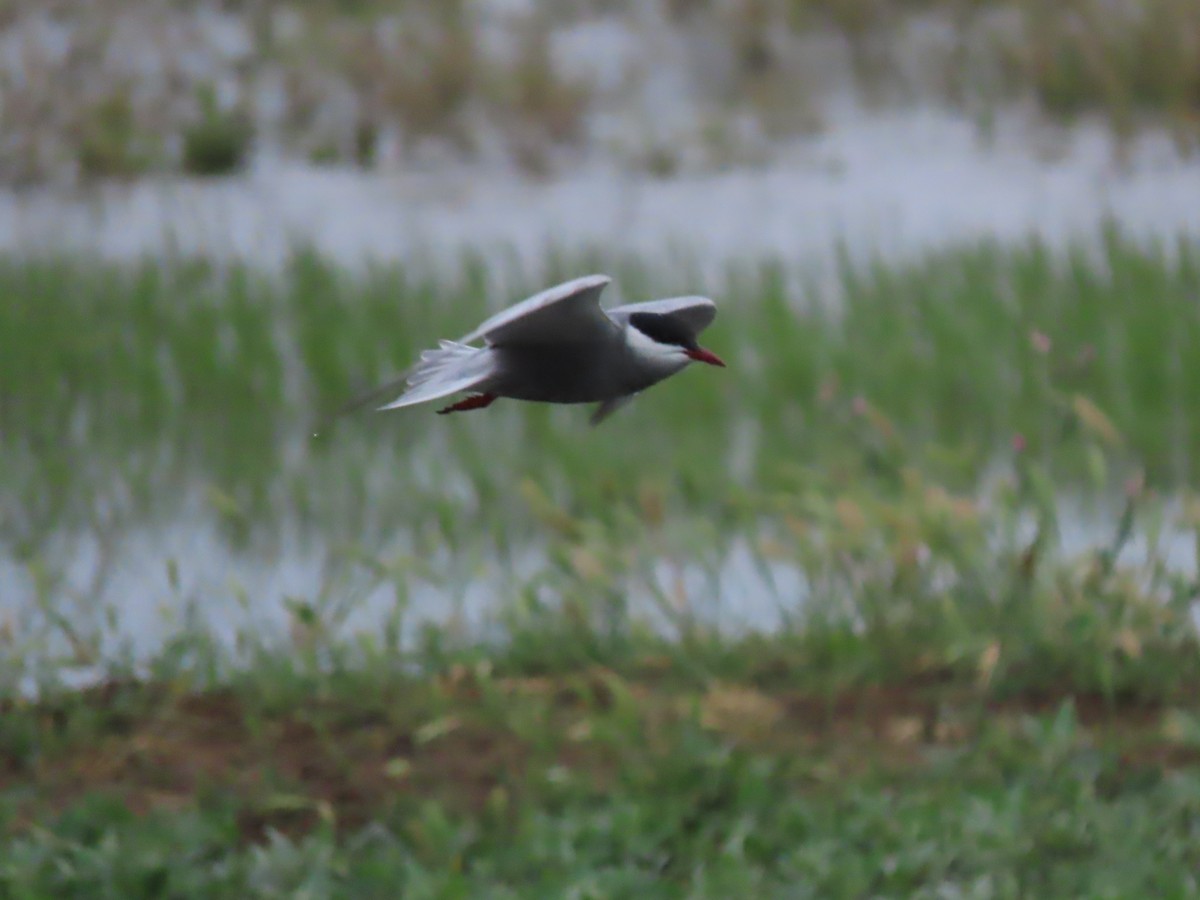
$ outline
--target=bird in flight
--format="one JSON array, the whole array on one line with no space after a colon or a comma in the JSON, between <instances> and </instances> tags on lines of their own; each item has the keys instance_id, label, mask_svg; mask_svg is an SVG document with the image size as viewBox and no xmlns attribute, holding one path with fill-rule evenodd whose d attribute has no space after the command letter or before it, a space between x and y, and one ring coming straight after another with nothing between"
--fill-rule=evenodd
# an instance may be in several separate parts
<instances>
[{"instance_id":1,"label":"bird in flight","mask_svg":"<svg viewBox=\"0 0 1200 900\"><path fill-rule=\"evenodd\" d=\"M401 389L399 396L377 409L386 410L416 405L465 392L469 395L437 411L442 414L486 408L499 398L562 404L598 403L590 421L597 425L643 390L679 372L693 361L724 367L725 363L714 353L698 345L697 336L713 321L717 310L712 300L698 296L684 296L602 309L598 297L612 279L603 275L589 275L549 288L494 315L458 341L440 341L439 348L423 351L417 364L402 377L349 404L342 413L358 407L390 391Z\"/></svg>"}]
</instances>

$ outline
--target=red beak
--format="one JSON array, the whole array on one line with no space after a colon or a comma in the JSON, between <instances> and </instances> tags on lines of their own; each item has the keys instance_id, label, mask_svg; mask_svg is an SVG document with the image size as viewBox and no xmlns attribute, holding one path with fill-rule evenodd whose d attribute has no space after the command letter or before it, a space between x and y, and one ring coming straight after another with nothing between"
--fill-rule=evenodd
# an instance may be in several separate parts
<instances>
[{"instance_id":1,"label":"red beak","mask_svg":"<svg viewBox=\"0 0 1200 900\"><path fill-rule=\"evenodd\" d=\"M691 359L711 365L721 367L727 366L716 354L702 347L686 350L687 354Z\"/></svg>"}]
</instances>

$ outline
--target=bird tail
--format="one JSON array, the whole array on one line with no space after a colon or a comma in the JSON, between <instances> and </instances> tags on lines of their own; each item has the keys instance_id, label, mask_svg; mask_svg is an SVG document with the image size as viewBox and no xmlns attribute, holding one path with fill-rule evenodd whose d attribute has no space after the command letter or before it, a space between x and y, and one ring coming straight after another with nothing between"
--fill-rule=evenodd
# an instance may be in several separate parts
<instances>
[{"instance_id":1,"label":"bird tail","mask_svg":"<svg viewBox=\"0 0 1200 900\"><path fill-rule=\"evenodd\" d=\"M442 340L438 349L423 351L417 364L407 376L407 389L395 400L377 409L384 410L408 406L441 398L454 393L482 387L494 374L494 357L490 348L479 348L456 342Z\"/></svg>"}]
</instances>

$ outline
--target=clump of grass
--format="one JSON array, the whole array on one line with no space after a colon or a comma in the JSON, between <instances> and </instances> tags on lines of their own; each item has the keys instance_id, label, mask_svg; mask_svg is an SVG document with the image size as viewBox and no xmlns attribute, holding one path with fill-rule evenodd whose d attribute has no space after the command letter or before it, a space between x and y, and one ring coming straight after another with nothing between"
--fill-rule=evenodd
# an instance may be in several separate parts
<instances>
[{"instance_id":1,"label":"clump of grass","mask_svg":"<svg viewBox=\"0 0 1200 900\"><path fill-rule=\"evenodd\" d=\"M375 164L377 158L379 142L379 127L377 123L367 118L361 118L356 126L354 136L354 160L357 165L364 168L369 168Z\"/></svg>"},{"instance_id":2,"label":"clump of grass","mask_svg":"<svg viewBox=\"0 0 1200 900\"><path fill-rule=\"evenodd\" d=\"M473 102L477 102L487 66L469 7L460 1L406 10L400 28L355 27L340 22L343 27L331 29L337 41L330 55L332 71L345 73L359 103L357 131L365 122L376 128L385 123L397 123L408 148L429 136L450 141L465 153L472 148L474 137L468 118ZM347 133L339 144L348 147L358 144L360 135ZM298 64L309 68L303 59Z\"/></svg>"},{"instance_id":3,"label":"clump of grass","mask_svg":"<svg viewBox=\"0 0 1200 900\"><path fill-rule=\"evenodd\" d=\"M499 118L506 131L515 156L527 171L544 174L549 166L542 150L547 147L577 142L581 137L589 100L588 91L582 83L569 83L556 72L550 50L549 35L546 29L535 22L527 25L523 31L515 62L501 84L497 86L496 98L500 105Z\"/></svg>"},{"instance_id":4,"label":"clump of grass","mask_svg":"<svg viewBox=\"0 0 1200 900\"><path fill-rule=\"evenodd\" d=\"M208 176L228 175L244 166L253 138L253 126L245 113L238 110L223 110L219 108L214 89L205 85L198 93L198 119L183 130L183 147L182 168L189 174Z\"/></svg>"},{"instance_id":5,"label":"clump of grass","mask_svg":"<svg viewBox=\"0 0 1200 900\"><path fill-rule=\"evenodd\" d=\"M590 101L584 85L566 82L553 68L546 28L534 20L522 27L518 50L510 60L493 57L480 45L477 25L468 7L457 3L434 10L416 11L394 46L379 35L360 35L350 40L345 60L369 121L377 124L396 122L409 148L425 137L448 139L465 153L472 149L478 123L488 120L508 136L514 156L529 170L542 171L546 168L545 149L578 140Z\"/></svg>"},{"instance_id":6,"label":"clump of grass","mask_svg":"<svg viewBox=\"0 0 1200 900\"><path fill-rule=\"evenodd\" d=\"M940 4L922 2L914 3L880 2L876 0L789 0L785 4L790 25L802 32L816 25L830 28L844 37L850 49L854 68L860 87L872 91L894 78L899 67L893 45L908 17ZM943 4L951 14L957 4L953 1Z\"/></svg>"},{"instance_id":7,"label":"clump of grass","mask_svg":"<svg viewBox=\"0 0 1200 900\"><path fill-rule=\"evenodd\" d=\"M651 143L639 152L636 157L636 165L638 169L656 178L663 179L668 179L677 174L681 170L683 163L679 147L670 142L657 141Z\"/></svg>"},{"instance_id":8,"label":"clump of grass","mask_svg":"<svg viewBox=\"0 0 1200 900\"><path fill-rule=\"evenodd\" d=\"M78 162L83 178L130 178L147 173L162 156L156 136L147 132L139 122L129 91L117 89L97 102L85 112L79 125L78 146Z\"/></svg>"},{"instance_id":9,"label":"clump of grass","mask_svg":"<svg viewBox=\"0 0 1200 900\"><path fill-rule=\"evenodd\" d=\"M1130 131L1136 116L1158 113L1177 123L1192 123L1200 113L1200 50L1194 37L1200 32L1200 9L1186 0L1163 0L1122 6L1088 0L1076 0L1050 7L1034 3L1021 4L1024 23L1019 40L1004 47L1008 67L1018 85L1030 85L1041 106L1053 116L1071 119L1084 112L1099 111L1108 114L1122 131Z\"/></svg>"},{"instance_id":10,"label":"clump of grass","mask_svg":"<svg viewBox=\"0 0 1200 900\"><path fill-rule=\"evenodd\" d=\"M1148 3L1116 5L1098 0L1080 0L1050 5L1032 0L919 0L907 4L874 0L748 0L726 7L701 0L680 0L667 6L677 21L723 16L729 26L724 29L746 71L737 93L751 99L768 125L777 104L763 101L776 79L795 93L797 78L766 79L777 61L769 39L798 39L824 28L844 36L850 49L860 89L870 93L896 85L906 66L896 45L906 25L918 16L937 16L955 25L959 45L939 64L951 86L947 96L955 102L994 104L993 69L999 68L1010 96L1032 94L1044 111L1054 119L1069 121L1089 111L1105 116L1120 136L1128 136L1143 121L1165 125L1175 133L1184 152L1196 147L1195 122L1200 101L1200 56L1194 36L1200 28L1196 5L1188 0L1152 0ZM1015 12L1016 28L995 28ZM981 41L966 38L977 31L986 37Z\"/></svg>"}]
</instances>

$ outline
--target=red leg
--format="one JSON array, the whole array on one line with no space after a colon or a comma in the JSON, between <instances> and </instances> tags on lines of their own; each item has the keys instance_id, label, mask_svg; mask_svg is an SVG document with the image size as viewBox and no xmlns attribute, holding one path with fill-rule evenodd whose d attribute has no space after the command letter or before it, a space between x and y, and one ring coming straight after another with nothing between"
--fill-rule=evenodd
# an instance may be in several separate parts
<instances>
[{"instance_id":1,"label":"red leg","mask_svg":"<svg viewBox=\"0 0 1200 900\"><path fill-rule=\"evenodd\" d=\"M492 404L497 398L496 394L485 393L472 395L456 403L437 411L440 416L451 412L460 411L466 411L485 408Z\"/></svg>"}]
</instances>

